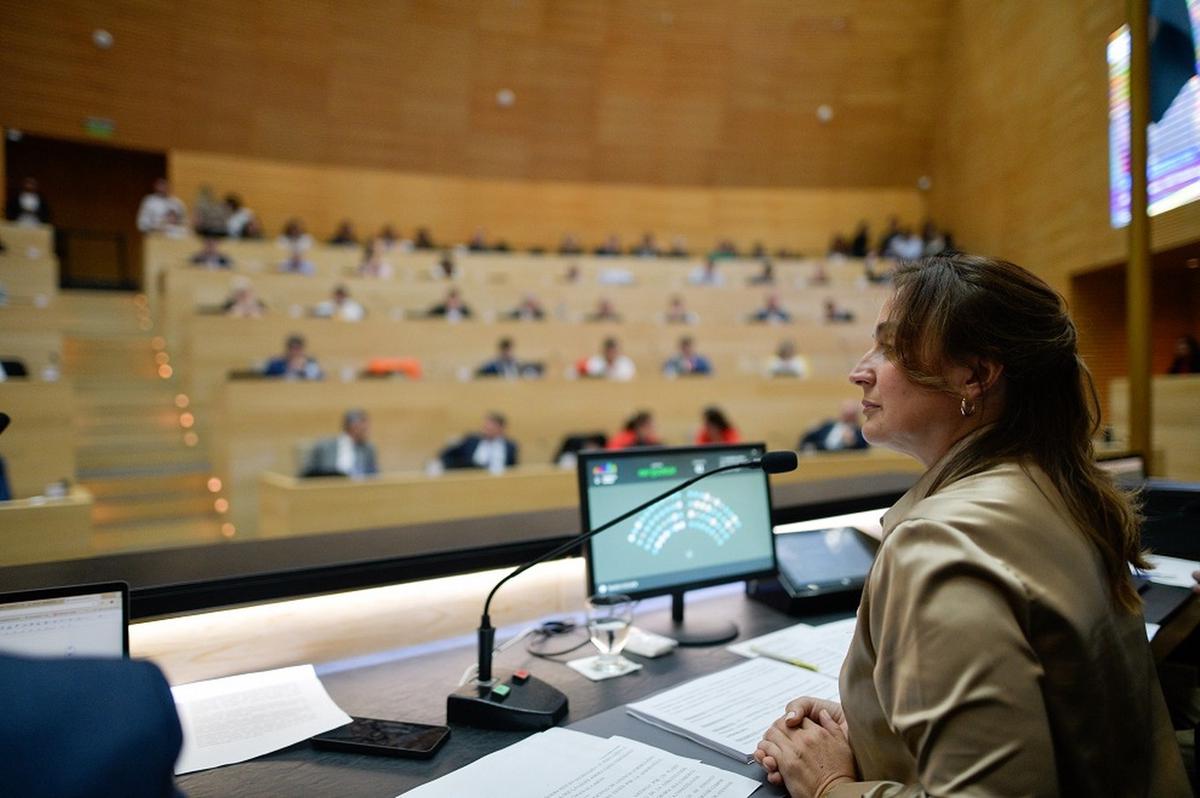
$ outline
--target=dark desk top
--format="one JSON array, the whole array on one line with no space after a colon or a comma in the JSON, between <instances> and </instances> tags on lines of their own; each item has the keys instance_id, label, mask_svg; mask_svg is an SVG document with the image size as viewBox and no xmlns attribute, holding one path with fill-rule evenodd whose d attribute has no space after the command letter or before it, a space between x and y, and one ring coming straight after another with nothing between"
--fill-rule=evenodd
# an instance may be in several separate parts
<instances>
[{"instance_id":1,"label":"dark desk top","mask_svg":"<svg viewBox=\"0 0 1200 798\"><path fill-rule=\"evenodd\" d=\"M252 761L178 778L180 788L192 798L208 796L321 796L340 795L393 797L526 737L527 732L504 732L455 727L445 747L429 762L314 750L306 742ZM474 647L467 642L441 651L434 645L406 650L394 661L323 674L321 678L334 700L349 714L439 724L444 724L446 695L453 690L465 669L474 662ZM520 644L499 655L496 668L526 667L567 694L571 705L565 726L682 682L745 661L722 646L682 650L657 659L636 658L645 665L640 672L594 684L564 664L532 657ZM749 599L732 587L705 592L688 601L687 612L731 619L738 625L741 639L753 637L799 622L818 623L842 617L847 613L802 618L791 617ZM635 623L648 625L668 621L669 607L636 615ZM561 659L590 655L590 645Z\"/></svg>"}]
</instances>

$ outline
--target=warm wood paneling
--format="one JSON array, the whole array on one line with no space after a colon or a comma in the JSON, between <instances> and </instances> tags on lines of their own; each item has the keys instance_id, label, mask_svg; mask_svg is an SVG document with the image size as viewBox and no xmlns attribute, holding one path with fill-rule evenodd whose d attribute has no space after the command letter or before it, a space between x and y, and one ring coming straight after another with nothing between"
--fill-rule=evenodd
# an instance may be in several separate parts
<instances>
[{"instance_id":1,"label":"warm wood paneling","mask_svg":"<svg viewBox=\"0 0 1200 798\"><path fill-rule=\"evenodd\" d=\"M170 172L177 193L190 202L200 185L209 184L219 192L237 191L260 216L269 234L275 235L289 217L300 216L314 234L327 237L342 218L353 219L361 232L373 232L385 223L396 223L410 236L418 225L428 225L439 242L463 243L479 225L516 246L556 246L565 231L579 234L587 246L594 246L610 233L617 233L628 248L647 230L657 233L661 246L673 235L684 234L693 250L706 250L719 237L733 237L744 249L756 241L811 253L824 253L833 231L848 231L862 218L879 228L890 214L914 223L924 214L924 197L914 188L746 188L653 186L454 177L295 163L178 150L169 155Z\"/></svg>"},{"instance_id":2,"label":"warm wood paneling","mask_svg":"<svg viewBox=\"0 0 1200 798\"><path fill-rule=\"evenodd\" d=\"M959 0L951 5L946 40L962 44L946 48L938 122L934 137L931 213L953 230L963 249L1006 257L1041 274L1064 292L1073 273L1126 260L1127 231L1110 228L1108 188L1108 80L1105 50L1108 36L1123 23L1126 5L1123 0L1058 0L1054 2L978 2ZM1152 219L1153 242L1156 252L1200 239L1200 203L1194 203Z\"/></svg>"},{"instance_id":3,"label":"warm wood paneling","mask_svg":"<svg viewBox=\"0 0 1200 798\"><path fill-rule=\"evenodd\" d=\"M61 1L7 5L0 33L0 66L6 89L0 96L0 123L54 136L82 136L86 116L113 119L115 144L156 149L184 148L270 158L448 174L513 178L698 185L909 186L926 171L935 110L942 104L936 75L948 0L833 0L798 2L791 0L528 0L400 2L377 0L286 2L279 0L195 0L179 3ZM101 51L90 40L96 27L113 33L113 48ZM830 124L819 124L814 110L826 102L837 112ZM515 91L515 106L498 107L497 91Z\"/></svg>"}]
</instances>

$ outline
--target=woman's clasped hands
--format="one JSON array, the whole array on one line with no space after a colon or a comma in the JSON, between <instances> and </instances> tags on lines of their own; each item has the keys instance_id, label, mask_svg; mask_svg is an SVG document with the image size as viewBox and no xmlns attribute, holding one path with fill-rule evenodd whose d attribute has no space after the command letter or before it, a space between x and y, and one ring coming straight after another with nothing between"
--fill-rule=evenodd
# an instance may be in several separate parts
<instances>
[{"instance_id":1,"label":"woman's clasped hands","mask_svg":"<svg viewBox=\"0 0 1200 798\"><path fill-rule=\"evenodd\" d=\"M787 704L786 714L770 726L757 746L754 757L766 771L769 783L785 786L792 798L818 798L837 783L856 780L856 770L854 758L849 742L846 721L840 703L809 697L801 697Z\"/></svg>"}]
</instances>

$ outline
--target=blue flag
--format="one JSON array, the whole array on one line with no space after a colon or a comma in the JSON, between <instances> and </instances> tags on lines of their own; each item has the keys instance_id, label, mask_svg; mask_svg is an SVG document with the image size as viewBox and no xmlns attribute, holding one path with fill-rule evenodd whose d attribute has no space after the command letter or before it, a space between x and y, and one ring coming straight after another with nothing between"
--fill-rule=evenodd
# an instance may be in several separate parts
<instances>
[{"instance_id":1,"label":"blue flag","mask_svg":"<svg viewBox=\"0 0 1200 798\"><path fill-rule=\"evenodd\" d=\"M1150 14L1150 117L1152 122L1158 123L1163 117L1183 86L1197 73L1195 46L1192 27L1186 0L1152 0Z\"/></svg>"}]
</instances>

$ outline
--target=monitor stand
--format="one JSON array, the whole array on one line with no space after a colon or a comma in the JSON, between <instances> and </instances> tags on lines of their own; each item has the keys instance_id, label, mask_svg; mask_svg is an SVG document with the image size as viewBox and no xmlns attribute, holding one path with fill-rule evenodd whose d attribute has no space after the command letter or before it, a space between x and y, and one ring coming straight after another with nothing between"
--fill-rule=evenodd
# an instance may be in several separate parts
<instances>
[{"instance_id":1,"label":"monitor stand","mask_svg":"<svg viewBox=\"0 0 1200 798\"><path fill-rule=\"evenodd\" d=\"M682 646L698 647L719 645L735 639L738 635L738 627L731 622L711 618L684 620L684 592L672 592L671 624L638 621L637 625L647 631L675 639Z\"/></svg>"}]
</instances>

